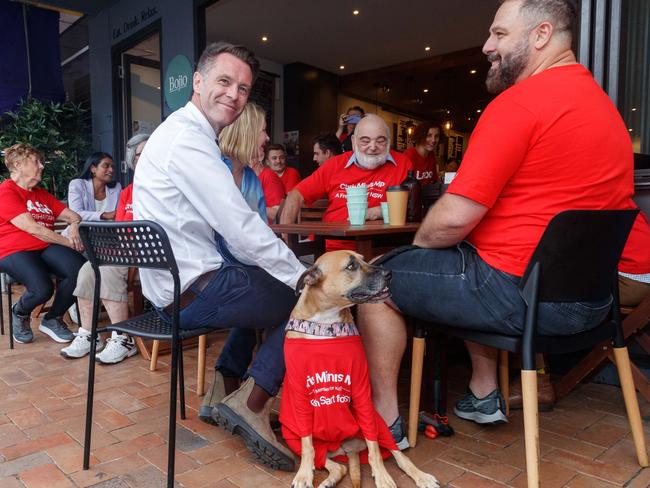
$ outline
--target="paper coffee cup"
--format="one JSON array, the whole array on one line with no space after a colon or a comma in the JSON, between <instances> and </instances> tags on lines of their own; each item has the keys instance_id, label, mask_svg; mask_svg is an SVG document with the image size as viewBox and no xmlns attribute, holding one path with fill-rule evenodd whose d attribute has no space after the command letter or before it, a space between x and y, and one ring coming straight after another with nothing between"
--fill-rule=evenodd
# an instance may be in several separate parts
<instances>
[{"instance_id":1,"label":"paper coffee cup","mask_svg":"<svg viewBox=\"0 0 650 488\"><path fill-rule=\"evenodd\" d=\"M405 225L409 191L405 187L399 186L389 186L386 191L387 203L388 203L389 225Z\"/></svg>"}]
</instances>

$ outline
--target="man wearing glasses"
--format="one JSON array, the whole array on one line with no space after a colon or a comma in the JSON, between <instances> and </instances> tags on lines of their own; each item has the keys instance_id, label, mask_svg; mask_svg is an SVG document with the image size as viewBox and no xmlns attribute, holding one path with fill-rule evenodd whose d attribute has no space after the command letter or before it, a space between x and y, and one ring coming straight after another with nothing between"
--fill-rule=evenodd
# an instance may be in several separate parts
<instances>
[{"instance_id":1,"label":"man wearing glasses","mask_svg":"<svg viewBox=\"0 0 650 488\"><path fill-rule=\"evenodd\" d=\"M365 220L374 220L381 219L380 202L387 200L385 193L388 186L399 185L407 177L407 173L412 167L411 162L401 154L390 150L390 132L385 122L378 115L368 114L362 118L356 127L352 139L353 151L349 151L327 160L311 175L302 181L288 194L281 217L281 223L291 223L296 222L301 207L306 201L307 205L319 199L326 198L330 201L323 218L323 222L340 222L348 220L346 190L348 186L366 185L368 189L368 209ZM355 243L350 241L328 240L326 244L326 251L345 249L355 250Z\"/></svg>"}]
</instances>

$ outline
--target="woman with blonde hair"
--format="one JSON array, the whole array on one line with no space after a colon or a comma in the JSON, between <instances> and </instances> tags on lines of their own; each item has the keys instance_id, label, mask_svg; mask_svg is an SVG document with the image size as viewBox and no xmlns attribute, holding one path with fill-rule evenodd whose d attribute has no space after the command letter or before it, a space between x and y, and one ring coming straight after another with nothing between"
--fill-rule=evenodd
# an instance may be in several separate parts
<instances>
[{"instance_id":1,"label":"woman with blonde hair","mask_svg":"<svg viewBox=\"0 0 650 488\"><path fill-rule=\"evenodd\" d=\"M284 187L281 180L271 169L264 166L262 162L264 158L264 146L270 140L266 130L266 122L264 110L253 103L248 103L239 118L232 124L224 128L219 135L219 146L223 154L231 163L231 170L236 183L241 188L241 184L244 167L249 166L260 180L264 193L267 217L270 222L274 220L282 201L285 197Z\"/></svg>"}]
</instances>

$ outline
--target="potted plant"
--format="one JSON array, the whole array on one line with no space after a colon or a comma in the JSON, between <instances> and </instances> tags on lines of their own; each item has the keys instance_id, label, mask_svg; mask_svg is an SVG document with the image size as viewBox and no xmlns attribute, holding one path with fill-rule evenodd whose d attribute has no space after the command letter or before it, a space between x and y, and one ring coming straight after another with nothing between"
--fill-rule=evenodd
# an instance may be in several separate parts
<instances>
[{"instance_id":1,"label":"potted plant","mask_svg":"<svg viewBox=\"0 0 650 488\"><path fill-rule=\"evenodd\" d=\"M66 198L69 181L78 175L79 164L90 152L90 135L86 118L87 111L82 105L71 102L60 103L30 99L22 101L16 110L7 112L0 118L0 150L17 143L28 143L43 152L45 164L41 185L61 200ZM0 180L4 180L8 175L3 164Z\"/></svg>"}]
</instances>

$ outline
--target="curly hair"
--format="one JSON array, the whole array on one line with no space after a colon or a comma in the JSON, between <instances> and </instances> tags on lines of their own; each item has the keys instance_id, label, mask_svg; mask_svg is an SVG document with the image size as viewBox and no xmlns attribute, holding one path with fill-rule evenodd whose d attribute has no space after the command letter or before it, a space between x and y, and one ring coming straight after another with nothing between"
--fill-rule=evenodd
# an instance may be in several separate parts
<instances>
[{"instance_id":1,"label":"curly hair","mask_svg":"<svg viewBox=\"0 0 650 488\"><path fill-rule=\"evenodd\" d=\"M43 153L28 143L17 143L3 150L4 158L4 164L11 173L16 170L16 164L24 161L28 158L33 156L43 161Z\"/></svg>"}]
</instances>

